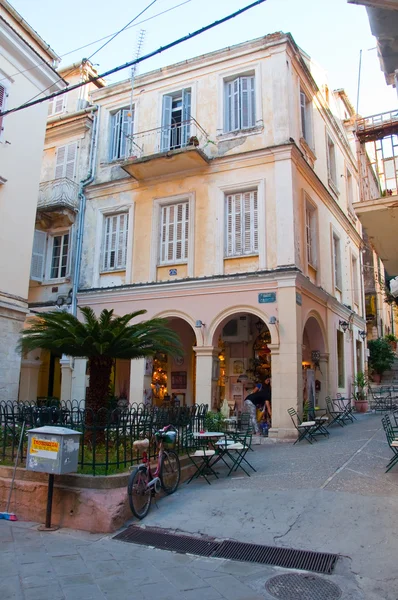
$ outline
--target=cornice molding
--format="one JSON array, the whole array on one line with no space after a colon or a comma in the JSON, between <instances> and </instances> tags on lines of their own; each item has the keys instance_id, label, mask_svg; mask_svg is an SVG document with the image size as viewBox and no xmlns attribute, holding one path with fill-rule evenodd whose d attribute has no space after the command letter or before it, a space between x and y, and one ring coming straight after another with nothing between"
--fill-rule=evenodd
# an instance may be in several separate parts
<instances>
[{"instance_id":1,"label":"cornice molding","mask_svg":"<svg viewBox=\"0 0 398 600\"><path fill-rule=\"evenodd\" d=\"M1 39L2 53L9 62L17 69L22 72L24 77L30 81L35 87L41 90L51 87L51 91L57 91L66 88L66 83L52 67L11 27L9 23L0 16L0 35Z\"/></svg>"},{"instance_id":2,"label":"cornice molding","mask_svg":"<svg viewBox=\"0 0 398 600\"><path fill-rule=\"evenodd\" d=\"M115 294L121 297L128 297L137 292L146 295L157 296L162 297L164 290L168 292L172 291L178 294L182 292L190 292L205 291L215 287L226 293L230 293L232 287L244 285L246 290L249 288L255 291L262 290L261 286L265 285L269 288L278 288L278 281L286 277L291 278L299 271L295 266L266 271L262 271L229 275L223 275L188 279L177 281L149 282L124 285L110 288L102 288L80 289L77 294L81 298L88 297L93 298L114 298Z\"/></svg>"},{"instance_id":3,"label":"cornice molding","mask_svg":"<svg viewBox=\"0 0 398 600\"><path fill-rule=\"evenodd\" d=\"M70 116L70 118L55 122L47 126L45 140L45 144L52 142L56 142L59 138L75 136L79 135L83 136L87 131L91 130L93 121L92 115L88 114L83 114L76 116Z\"/></svg>"}]
</instances>

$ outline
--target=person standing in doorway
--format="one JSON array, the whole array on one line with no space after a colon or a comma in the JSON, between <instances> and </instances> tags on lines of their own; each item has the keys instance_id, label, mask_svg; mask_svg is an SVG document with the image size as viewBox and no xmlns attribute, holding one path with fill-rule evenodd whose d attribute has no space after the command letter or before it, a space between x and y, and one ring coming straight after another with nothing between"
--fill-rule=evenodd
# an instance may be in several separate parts
<instances>
[{"instance_id":1,"label":"person standing in doorway","mask_svg":"<svg viewBox=\"0 0 398 600\"><path fill-rule=\"evenodd\" d=\"M246 408L250 415L250 419L255 435L260 433L259 427L257 421L256 408L257 400L259 399L258 395L262 389L262 384L258 383L254 388L250 394L245 398L244 404Z\"/></svg>"}]
</instances>

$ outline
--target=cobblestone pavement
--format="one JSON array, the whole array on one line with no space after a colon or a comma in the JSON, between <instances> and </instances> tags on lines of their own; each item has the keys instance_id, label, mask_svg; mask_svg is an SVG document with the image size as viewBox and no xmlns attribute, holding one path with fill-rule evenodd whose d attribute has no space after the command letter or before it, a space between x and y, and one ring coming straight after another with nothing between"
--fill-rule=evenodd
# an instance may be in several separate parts
<instances>
[{"instance_id":1,"label":"cobblestone pavement","mask_svg":"<svg viewBox=\"0 0 398 600\"><path fill-rule=\"evenodd\" d=\"M249 458L258 471L250 477L238 475L226 480L220 467L220 478L209 486L201 480L180 487L174 495L163 499L151 511L145 521L147 525L265 544L339 553L343 555L333 575L324 577L340 586L343 600L398 600L398 570L396 564L398 541L397 501L398 483L398 467L389 474L384 473L390 454L381 426L379 415L360 415L359 421L344 428L332 428L330 439L321 439L311 447L307 442L294 445L271 442L256 448ZM49 533L38 532L34 523L0 521L0 600L129 600L136 598L170 600L271 600L265 589L265 583L270 576L285 572L281 569L254 564L182 555L121 542L106 536L66 530Z\"/></svg>"}]
</instances>

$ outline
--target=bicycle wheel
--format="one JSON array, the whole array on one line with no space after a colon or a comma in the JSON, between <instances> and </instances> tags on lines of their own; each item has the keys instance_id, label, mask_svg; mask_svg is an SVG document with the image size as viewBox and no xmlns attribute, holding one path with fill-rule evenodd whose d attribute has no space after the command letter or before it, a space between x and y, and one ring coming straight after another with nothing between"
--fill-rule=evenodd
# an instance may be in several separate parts
<instances>
[{"instance_id":1,"label":"bicycle wheel","mask_svg":"<svg viewBox=\"0 0 398 600\"><path fill-rule=\"evenodd\" d=\"M180 478L180 463L178 455L173 451L164 451L161 460L159 477L161 482L162 489L168 494L171 494L175 492L179 484Z\"/></svg>"},{"instance_id":2,"label":"bicycle wheel","mask_svg":"<svg viewBox=\"0 0 398 600\"><path fill-rule=\"evenodd\" d=\"M128 495L130 508L135 517L142 520L147 514L151 505L152 495L151 489L147 489L148 475L147 467L141 466L134 469L131 473L128 480Z\"/></svg>"}]
</instances>

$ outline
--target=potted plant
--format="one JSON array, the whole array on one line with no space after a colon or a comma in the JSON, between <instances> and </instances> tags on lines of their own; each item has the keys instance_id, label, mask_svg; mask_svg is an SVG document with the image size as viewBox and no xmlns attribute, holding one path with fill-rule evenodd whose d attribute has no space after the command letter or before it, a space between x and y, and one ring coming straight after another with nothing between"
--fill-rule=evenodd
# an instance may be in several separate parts
<instances>
[{"instance_id":1,"label":"potted plant","mask_svg":"<svg viewBox=\"0 0 398 600\"><path fill-rule=\"evenodd\" d=\"M394 362L395 355L388 341L382 337L368 342L369 356L369 365L372 371L372 378L375 383L380 383L383 373L391 368Z\"/></svg>"},{"instance_id":2,"label":"potted plant","mask_svg":"<svg viewBox=\"0 0 398 600\"><path fill-rule=\"evenodd\" d=\"M387 340L394 352L397 350L397 343L398 339L395 335L391 334L387 334L385 337L386 341Z\"/></svg>"},{"instance_id":3,"label":"potted plant","mask_svg":"<svg viewBox=\"0 0 398 600\"><path fill-rule=\"evenodd\" d=\"M369 405L367 400L366 389L368 382L365 374L359 371L355 376L353 381L354 389L354 394L353 392L355 408L357 412L367 412L369 408Z\"/></svg>"},{"instance_id":4,"label":"potted plant","mask_svg":"<svg viewBox=\"0 0 398 600\"><path fill-rule=\"evenodd\" d=\"M195 147L199 146L199 140L197 136L194 135L190 137L189 141L190 145L193 145Z\"/></svg>"}]
</instances>

